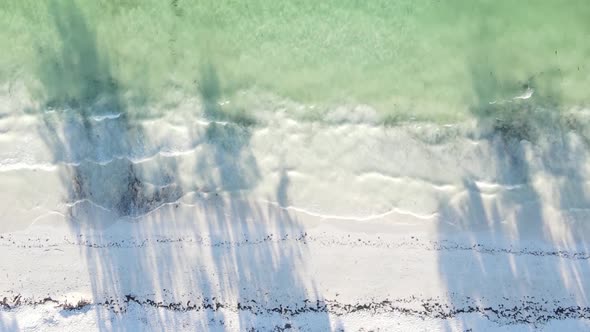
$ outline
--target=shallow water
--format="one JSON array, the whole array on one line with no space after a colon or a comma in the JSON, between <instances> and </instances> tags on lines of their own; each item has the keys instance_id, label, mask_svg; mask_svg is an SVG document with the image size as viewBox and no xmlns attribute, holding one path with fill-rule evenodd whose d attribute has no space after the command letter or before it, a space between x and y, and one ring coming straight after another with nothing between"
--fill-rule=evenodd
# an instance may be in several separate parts
<instances>
[{"instance_id":1,"label":"shallow water","mask_svg":"<svg viewBox=\"0 0 590 332\"><path fill-rule=\"evenodd\" d=\"M466 119L488 103L511 101L531 89L538 103L560 109L588 105L590 39L590 4L583 0L564 3L553 1L354 1L257 1L245 3L230 1L119 1L54 1L6 0L0 6L0 37L2 48L11 51L0 54L0 78L5 82L25 81L37 100L50 103L79 102L116 91L135 104L159 102L172 93L193 97L205 83L207 67L213 68L219 80L219 97L232 102L231 107L247 113L257 106L247 102L240 92L247 91L256 98L267 93L307 105L318 105L305 111L307 117L322 118L327 106L366 104L378 110L380 119L388 123L413 119L449 122Z\"/></svg>"}]
</instances>

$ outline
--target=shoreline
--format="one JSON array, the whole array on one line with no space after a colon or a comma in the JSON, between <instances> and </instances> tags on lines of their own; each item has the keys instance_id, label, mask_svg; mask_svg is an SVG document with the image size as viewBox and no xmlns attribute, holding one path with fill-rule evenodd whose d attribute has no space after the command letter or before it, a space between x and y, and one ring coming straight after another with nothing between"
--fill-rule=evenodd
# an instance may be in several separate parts
<instances>
[{"instance_id":1,"label":"shoreline","mask_svg":"<svg viewBox=\"0 0 590 332\"><path fill-rule=\"evenodd\" d=\"M55 329L73 329L76 325L92 330L159 328L164 325L180 329L298 329L303 331L374 328L445 330L495 330L588 328L587 297L590 285L583 281L590 253L586 245L590 230L584 221L590 216L587 194L590 190L589 150L584 139L584 129L570 130L558 125L534 141L469 123L453 126L414 123L390 127L359 122L337 124L295 120L285 112L261 111L257 124L245 126L218 114L218 109L192 99L183 109L157 117L132 120L124 113L92 114L89 122L76 113L24 114L17 110L0 120L0 182L8 189L0 193L3 222L0 226L0 245L6 258L0 262L0 298L6 298L0 313L5 330L50 326L41 319L50 319ZM197 309L204 299L216 298L215 309ZM262 314L240 309L251 306L255 300ZM128 311L124 313L109 307L118 303ZM322 309L304 305L320 301Z\"/></svg>"}]
</instances>

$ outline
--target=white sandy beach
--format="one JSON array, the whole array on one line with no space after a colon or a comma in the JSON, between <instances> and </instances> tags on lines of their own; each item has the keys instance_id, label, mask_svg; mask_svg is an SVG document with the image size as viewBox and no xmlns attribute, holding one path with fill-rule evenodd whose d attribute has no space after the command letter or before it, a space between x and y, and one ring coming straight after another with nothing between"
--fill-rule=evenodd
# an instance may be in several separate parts
<instances>
[{"instance_id":1,"label":"white sandy beach","mask_svg":"<svg viewBox=\"0 0 590 332\"><path fill-rule=\"evenodd\" d=\"M231 122L213 121L192 110L203 108L197 100L187 99L172 113L141 120L127 120L125 114L105 113L84 119L77 115L27 114L21 97L4 94L0 119L0 299L0 331L236 330L529 331L585 330L590 328L588 234L590 169L584 140L573 132L557 131L533 143L489 132L480 122L449 126L416 123L389 127L372 123L370 107L336 110L323 122L297 120L278 106L260 107L255 126L241 126ZM354 114L358 117L342 119L340 114Z\"/></svg>"}]
</instances>

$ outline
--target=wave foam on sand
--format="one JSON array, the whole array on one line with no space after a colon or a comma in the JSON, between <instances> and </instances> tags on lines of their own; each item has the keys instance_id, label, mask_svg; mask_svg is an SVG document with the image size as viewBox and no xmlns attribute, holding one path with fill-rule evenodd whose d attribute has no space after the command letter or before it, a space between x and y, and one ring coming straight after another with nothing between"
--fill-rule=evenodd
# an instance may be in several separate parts
<instances>
[{"instance_id":1,"label":"wave foam on sand","mask_svg":"<svg viewBox=\"0 0 590 332\"><path fill-rule=\"evenodd\" d=\"M205 112L180 112L144 119L130 119L127 115L103 116L87 123L77 112L29 114L16 112L0 119L0 194L2 263L0 329L75 329L82 326L97 330L168 327L178 329L292 329L309 330L377 328L390 329L495 330L587 328L589 288L583 277L588 272L587 219L590 214L588 152L582 131L555 129L528 141L497 129L490 131L477 122L447 126L414 122L390 127L361 121L303 121L286 112L262 113L255 124L212 120Z\"/></svg>"}]
</instances>

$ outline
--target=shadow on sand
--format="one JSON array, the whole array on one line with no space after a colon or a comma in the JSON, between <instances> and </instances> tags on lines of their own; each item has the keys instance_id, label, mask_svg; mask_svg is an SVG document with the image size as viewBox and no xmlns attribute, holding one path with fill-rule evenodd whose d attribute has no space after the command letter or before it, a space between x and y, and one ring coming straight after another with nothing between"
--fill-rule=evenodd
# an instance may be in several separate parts
<instances>
[{"instance_id":1,"label":"shadow on sand","mask_svg":"<svg viewBox=\"0 0 590 332\"><path fill-rule=\"evenodd\" d=\"M0 331L19 331L21 330L18 325L16 321L17 320L8 321L10 320L6 317L2 317L6 314L0 312Z\"/></svg>"},{"instance_id":2,"label":"shadow on sand","mask_svg":"<svg viewBox=\"0 0 590 332\"><path fill-rule=\"evenodd\" d=\"M476 98L471 110L477 121L480 135L477 139L479 157L488 161L490 171L466 176L463 180L463 190L461 194L451 197L440 206L439 237L441 242L450 241L458 244L456 250L441 250L439 254L439 271L452 305L451 311L459 323L447 326L448 330L479 329L477 322L461 312L475 313L502 324L530 323L531 328L555 319L586 317L590 288L582 276L590 272L587 255L577 255L588 252L586 239L590 209L587 185L588 146L582 124L562 107L559 89L560 73L558 69L538 73L523 81L499 76L487 57L482 55L470 65Z\"/></svg>"},{"instance_id":3,"label":"shadow on sand","mask_svg":"<svg viewBox=\"0 0 590 332\"><path fill-rule=\"evenodd\" d=\"M48 102L40 112L44 122L39 131L60 169L61 180L68 193L64 200L68 210L67 219L87 266L99 330L135 330L148 327L189 326L201 331L230 324L241 329L269 329L310 324L316 330L329 330L330 322L313 284L305 274L305 231L287 211L258 202L250 193L260 177L255 157L249 146L254 122L242 112L226 112L218 105L221 94L220 81L213 65L203 66L199 82L203 111L207 124L188 118L186 123L195 141L200 142L195 151L164 155L139 121L134 120L128 109L107 57L101 54L96 35L74 1L54 1L50 7L61 46L58 50L40 49L42 61L39 74ZM286 170L278 170L275 201L287 206L289 179ZM136 313L138 320L124 319L131 304L145 308Z\"/></svg>"}]
</instances>

